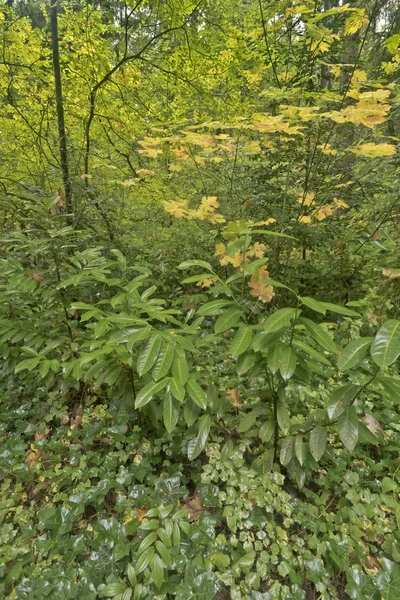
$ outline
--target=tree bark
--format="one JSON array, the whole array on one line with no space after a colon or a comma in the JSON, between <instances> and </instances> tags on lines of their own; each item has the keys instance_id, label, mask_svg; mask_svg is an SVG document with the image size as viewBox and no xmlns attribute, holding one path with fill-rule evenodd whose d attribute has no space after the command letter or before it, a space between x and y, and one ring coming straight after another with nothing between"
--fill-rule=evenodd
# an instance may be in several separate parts
<instances>
[{"instance_id":1,"label":"tree bark","mask_svg":"<svg viewBox=\"0 0 400 600\"><path fill-rule=\"evenodd\" d=\"M72 226L72 190L68 166L68 154L65 127L63 98L62 93L62 87L59 50L58 21L57 12L58 4L58 0L53 0L50 9L51 32L52 46L52 54L54 74L58 128L60 157L62 176L65 193L65 208L67 215L67 223Z\"/></svg>"}]
</instances>

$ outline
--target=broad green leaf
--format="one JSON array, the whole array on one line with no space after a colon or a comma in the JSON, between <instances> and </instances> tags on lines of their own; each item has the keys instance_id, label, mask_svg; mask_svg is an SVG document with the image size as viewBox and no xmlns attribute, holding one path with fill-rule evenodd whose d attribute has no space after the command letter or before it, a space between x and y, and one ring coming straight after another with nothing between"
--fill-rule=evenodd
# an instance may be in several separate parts
<instances>
[{"instance_id":1,"label":"broad green leaf","mask_svg":"<svg viewBox=\"0 0 400 600\"><path fill-rule=\"evenodd\" d=\"M183 385L186 383L189 377L189 370L187 362L185 356L176 356L173 361L172 366L172 372L174 380L179 382Z\"/></svg>"},{"instance_id":2,"label":"broad green leaf","mask_svg":"<svg viewBox=\"0 0 400 600\"><path fill-rule=\"evenodd\" d=\"M172 393L169 389L165 395L163 403L163 421L166 429L170 434L175 427L178 421L180 412L180 404L178 400L173 397Z\"/></svg>"},{"instance_id":3,"label":"broad green leaf","mask_svg":"<svg viewBox=\"0 0 400 600\"><path fill-rule=\"evenodd\" d=\"M257 355L253 352L250 351L240 355L236 362L236 372L240 375L242 375L248 371L253 365L257 361Z\"/></svg>"},{"instance_id":4,"label":"broad green leaf","mask_svg":"<svg viewBox=\"0 0 400 600\"><path fill-rule=\"evenodd\" d=\"M301 322L303 323L314 339L316 341L326 350L330 352L336 353L337 348L335 343L327 332L319 325L310 320L311 319L301 318Z\"/></svg>"},{"instance_id":5,"label":"broad green leaf","mask_svg":"<svg viewBox=\"0 0 400 600\"><path fill-rule=\"evenodd\" d=\"M254 231L254 233L259 234L267 235L277 237L292 239L297 241L297 238L294 237L289 235L277 232L270 231L266 230L256 230L258 231Z\"/></svg>"},{"instance_id":6,"label":"broad green leaf","mask_svg":"<svg viewBox=\"0 0 400 600\"><path fill-rule=\"evenodd\" d=\"M119 594L123 594L126 589L126 585L122 583L116 582L117 583L113 583L109 584L99 591L98 594L101 597L113 598Z\"/></svg>"},{"instance_id":7,"label":"broad green leaf","mask_svg":"<svg viewBox=\"0 0 400 600\"><path fill-rule=\"evenodd\" d=\"M154 547L149 547L140 555L136 563L135 567L135 571L137 575L146 569L146 568L149 564L155 553L155 551Z\"/></svg>"},{"instance_id":8,"label":"broad green leaf","mask_svg":"<svg viewBox=\"0 0 400 600\"><path fill-rule=\"evenodd\" d=\"M135 407L140 408L144 406L165 386L169 379L166 378L162 380L157 382L152 381L142 388L137 395L135 403Z\"/></svg>"},{"instance_id":9,"label":"broad green leaf","mask_svg":"<svg viewBox=\"0 0 400 600\"><path fill-rule=\"evenodd\" d=\"M382 561L383 565L383 569L378 572L375 579L380 594L381 600L398 600L400 597L400 566L383 557Z\"/></svg>"},{"instance_id":10,"label":"broad green leaf","mask_svg":"<svg viewBox=\"0 0 400 600\"><path fill-rule=\"evenodd\" d=\"M284 327L276 331L269 333L264 333L263 331L257 334L253 339L252 347L256 352L260 351L264 353L269 352L272 347L280 338L282 334L285 330L285 327Z\"/></svg>"},{"instance_id":11,"label":"broad green leaf","mask_svg":"<svg viewBox=\"0 0 400 600\"><path fill-rule=\"evenodd\" d=\"M345 590L351 600L380 600L380 595L373 578L362 571L360 567L354 567L346 569L346 578L347 582Z\"/></svg>"},{"instance_id":12,"label":"broad green leaf","mask_svg":"<svg viewBox=\"0 0 400 600\"><path fill-rule=\"evenodd\" d=\"M280 461L283 466L286 466L291 460L293 456L294 438L291 436L287 436L282 442L282 444L280 450Z\"/></svg>"},{"instance_id":13,"label":"broad green leaf","mask_svg":"<svg viewBox=\"0 0 400 600\"><path fill-rule=\"evenodd\" d=\"M400 402L400 379L396 379L392 377L384 376L381 375L379 378L379 381L383 386L385 390L391 399L394 403L399 404Z\"/></svg>"},{"instance_id":14,"label":"broad green leaf","mask_svg":"<svg viewBox=\"0 0 400 600\"><path fill-rule=\"evenodd\" d=\"M202 274L195 275L188 277L183 280L182 281L183 284L191 283L195 283L202 280L210 277L210 274L208 273L200 273Z\"/></svg>"},{"instance_id":15,"label":"broad green leaf","mask_svg":"<svg viewBox=\"0 0 400 600\"><path fill-rule=\"evenodd\" d=\"M277 408L277 418L279 426L284 434L287 435L289 432L291 422L290 419L290 415L288 410L286 406L282 401L278 401Z\"/></svg>"},{"instance_id":16,"label":"broad green leaf","mask_svg":"<svg viewBox=\"0 0 400 600\"><path fill-rule=\"evenodd\" d=\"M347 384L336 389L331 395L328 401L327 411L330 419L333 420L337 418L341 414L342 414L348 404L351 403L361 386L351 384Z\"/></svg>"},{"instance_id":17,"label":"broad green leaf","mask_svg":"<svg viewBox=\"0 0 400 600\"><path fill-rule=\"evenodd\" d=\"M259 415L259 411L253 410L246 414L240 421L237 429L239 433L242 433L247 431L248 430L253 426Z\"/></svg>"},{"instance_id":18,"label":"broad green leaf","mask_svg":"<svg viewBox=\"0 0 400 600\"><path fill-rule=\"evenodd\" d=\"M303 434L298 434L295 438L295 453L298 460L302 467L304 463L307 455L307 446L305 443L304 439Z\"/></svg>"},{"instance_id":19,"label":"broad green leaf","mask_svg":"<svg viewBox=\"0 0 400 600\"><path fill-rule=\"evenodd\" d=\"M169 388L172 394L179 402L183 402L183 401L185 397L185 389L181 382L175 379L176 378L171 378L169 381Z\"/></svg>"},{"instance_id":20,"label":"broad green leaf","mask_svg":"<svg viewBox=\"0 0 400 600\"><path fill-rule=\"evenodd\" d=\"M326 302L322 302L321 304L325 307L326 310L339 314L347 316L355 316L359 318L360 314L346 307Z\"/></svg>"},{"instance_id":21,"label":"broad green leaf","mask_svg":"<svg viewBox=\"0 0 400 600\"><path fill-rule=\"evenodd\" d=\"M135 570L132 564L129 563L127 567L127 574L129 581L130 585L133 586L137 583L137 580Z\"/></svg>"},{"instance_id":22,"label":"broad green leaf","mask_svg":"<svg viewBox=\"0 0 400 600\"><path fill-rule=\"evenodd\" d=\"M187 399L184 405L184 418L185 422L189 427L195 423L199 416L200 412L200 408L191 398L187 398Z\"/></svg>"},{"instance_id":23,"label":"broad green leaf","mask_svg":"<svg viewBox=\"0 0 400 600\"><path fill-rule=\"evenodd\" d=\"M216 334L224 332L236 325L240 318L242 314L240 310L236 308L232 308L224 312L217 320L215 324L215 332Z\"/></svg>"},{"instance_id":24,"label":"broad green leaf","mask_svg":"<svg viewBox=\"0 0 400 600\"><path fill-rule=\"evenodd\" d=\"M305 305L312 310L316 312L318 312L324 315L326 314L326 307L324 307L323 303L316 300L311 297L299 297L300 301Z\"/></svg>"},{"instance_id":25,"label":"broad green leaf","mask_svg":"<svg viewBox=\"0 0 400 600\"><path fill-rule=\"evenodd\" d=\"M383 324L376 335L371 347L371 355L375 363L381 368L385 368L393 363L397 359L400 354L400 321L394 320L390 320Z\"/></svg>"},{"instance_id":26,"label":"broad green leaf","mask_svg":"<svg viewBox=\"0 0 400 600\"><path fill-rule=\"evenodd\" d=\"M274 374L279 370L281 362L282 355L285 348L283 343L277 342L272 348L267 357L267 361L268 367L273 374Z\"/></svg>"},{"instance_id":27,"label":"broad green leaf","mask_svg":"<svg viewBox=\"0 0 400 600\"><path fill-rule=\"evenodd\" d=\"M338 367L342 372L356 365L361 361L365 354L368 348L371 344L374 338L370 337L365 338L360 338L350 341L348 345L342 350L338 359Z\"/></svg>"},{"instance_id":28,"label":"broad green leaf","mask_svg":"<svg viewBox=\"0 0 400 600\"><path fill-rule=\"evenodd\" d=\"M233 356L237 356L241 354L247 350L251 343L252 337L252 329L248 325L242 324L239 328L234 338L231 343L230 347L230 351Z\"/></svg>"},{"instance_id":29,"label":"broad green leaf","mask_svg":"<svg viewBox=\"0 0 400 600\"><path fill-rule=\"evenodd\" d=\"M189 460L193 460L198 457L204 448L207 440L210 428L211 422L209 415L204 415L198 420L199 426L198 434L195 439L189 441L188 448L188 456Z\"/></svg>"},{"instance_id":30,"label":"broad green leaf","mask_svg":"<svg viewBox=\"0 0 400 600\"><path fill-rule=\"evenodd\" d=\"M207 408L207 398L206 394L199 384L193 379L189 378L187 382L186 387L187 391L192 399L201 409L206 410Z\"/></svg>"},{"instance_id":31,"label":"broad green leaf","mask_svg":"<svg viewBox=\"0 0 400 600\"><path fill-rule=\"evenodd\" d=\"M347 406L342 414L338 418L338 425L339 435L343 443L348 450L352 451L356 445L358 440L358 418L356 410L354 406Z\"/></svg>"},{"instance_id":32,"label":"broad green leaf","mask_svg":"<svg viewBox=\"0 0 400 600\"><path fill-rule=\"evenodd\" d=\"M186 269L192 267L198 266L205 269L210 272L213 272L212 266L207 262L202 260L188 260L183 262L177 267L177 268L181 270Z\"/></svg>"},{"instance_id":33,"label":"broad green leaf","mask_svg":"<svg viewBox=\"0 0 400 600\"><path fill-rule=\"evenodd\" d=\"M274 435L275 429L275 423L272 419L264 423L260 428L259 433L259 437L263 443L267 443L271 440L273 435Z\"/></svg>"},{"instance_id":34,"label":"broad green leaf","mask_svg":"<svg viewBox=\"0 0 400 600\"><path fill-rule=\"evenodd\" d=\"M139 546L138 550L137 551L139 555L143 552L150 546L158 539L157 533L153 531L144 538Z\"/></svg>"},{"instance_id":35,"label":"broad green leaf","mask_svg":"<svg viewBox=\"0 0 400 600\"><path fill-rule=\"evenodd\" d=\"M325 427L320 426L316 426L310 433L310 451L315 460L319 461L323 454L325 450L327 441L327 431Z\"/></svg>"},{"instance_id":36,"label":"broad green leaf","mask_svg":"<svg viewBox=\"0 0 400 600\"><path fill-rule=\"evenodd\" d=\"M42 357L38 356L33 358L25 359L17 364L15 368L15 374L17 374L21 371L26 369L30 371L34 369L39 363L40 362Z\"/></svg>"},{"instance_id":37,"label":"broad green leaf","mask_svg":"<svg viewBox=\"0 0 400 600\"><path fill-rule=\"evenodd\" d=\"M156 334L149 337L147 342L143 348L139 353L137 360L137 373L141 376L150 370L153 366L157 358L161 345L161 338Z\"/></svg>"},{"instance_id":38,"label":"broad green leaf","mask_svg":"<svg viewBox=\"0 0 400 600\"><path fill-rule=\"evenodd\" d=\"M222 313L224 309L228 306L235 305L232 301L220 299L206 303L197 310L197 314L201 316L212 316L217 315Z\"/></svg>"},{"instance_id":39,"label":"broad green leaf","mask_svg":"<svg viewBox=\"0 0 400 600\"><path fill-rule=\"evenodd\" d=\"M294 345L305 352L311 357L320 362L321 362L326 365L331 366L331 364L328 359L316 350L310 346L298 340L293 340L293 345Z\"/></svg>"},{"instance_id":40,"label":"broad green leaf","mask_svg":"<svg viewBox=\"0 0 400 600\"><path fill-rule=\"evenodd\" d=\"M280 372L284 380L290 379L294 373L296 368L296 352L292 346L286 346L283 350L280 360Z\"/></svg>"},{"instance_id":41,"label":"broad green leaf","mask_svg":"<svg viewBox=\"0 0 400 600\"><path fill-rule=\"evenodd\" d=\"M167 548L163 542L159 540L158 540L155 545L157 551L161 557L167 565L167 566L171 566L171 562L172 563L170 554Z\"/></svg>"},{"instance_id":42,"label":"broad green leaf","mask_svg":"<svg viewBox=\"0 0 400 600\"><path fill-rule=\"evenodd\" d=\"M164 342L161 347L156 362L152 371L152 375L155 381L157 381L166 375L169 371L173 360L174 354L174 349L172 345Z\"/></svg>"},{"instance_id":43,"label":"broad green leaf","mask_svg":"<svg viewBox=\"0 0 400 600\"><path fill-rule=\"evenodd\" d=\"M289 325L291 320L298 313L297 309L289 308L284 308L275 312L268 317L265 323L264 328L264 333L274 332L284 327Z\"/></svg>"},{"instance_id":44,"label":"broad green leaf","mask_svg":"<svg viewBox=\"0 0 400 600\"><path fill-rule=\"evenodd\" d=\"M150 562L150 567L153 581L158 590L164 581L164 566L162 560L158 554L154 554Z\"/></svg>"}]
</instances>

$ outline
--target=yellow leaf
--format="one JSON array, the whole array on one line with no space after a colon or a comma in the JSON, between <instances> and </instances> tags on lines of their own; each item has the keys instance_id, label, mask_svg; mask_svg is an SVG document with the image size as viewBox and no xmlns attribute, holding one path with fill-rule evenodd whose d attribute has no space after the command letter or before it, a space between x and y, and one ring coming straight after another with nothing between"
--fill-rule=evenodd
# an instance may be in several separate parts
<instances>
[{"instance_id":1,"label":"yellow leaf","mask_svg":"<svg viewBox=\"0 0 400 600\"><path fill-rule=\"evenodd\" d=\"M390 279L395 279L400 277L400 269L385 268L382 269L382 274Z\"/></svg>"},{"instance_id":2,"label":"yellow leaf","mask_svg":"<svg viewBox=\"0 0 400 600\"><path fill-rule=\"evenodd\" d=\"M154 148L145 148L137 151L144 156L151 158L155 158L159 155L157 154L162 154L162 152L160 149Z\"/></svg>"},{"instance_id":3,"label":"yellow leaf","mask_svg":"<svg viewBox=\"0 0 400 600\"><path fill-rule=\"evenodd\" d=\"M365 14L365 9L356 9L352 15L346 19L345 23L344 32L345 35L351 35L355 33L364 26L365 27L368 23L368 19Z\"/></svg>"},{"instance_id":4,"label":"yellow leaf","mask_svg":"<svg viewBox=\"0 0 400 600\"><path fill-rule=\"evenodd\" d=\"M306 224L310 224L311 222L312 221L310 216L307 216L305 215L299 218L299 222L305 223Z\"/></svg>"},{"instance_id":5,"label":"yellow leaf","mask_svg":"<svg viewBox=\"0 0 400 600\"><path fill-rule=\"evenodd\" d=\"M157 174L152 170L148 169L139 169L138 171L137 169L137 174L141 175L142 176L149 176L153 177Z\"/></svg>"},{"instance_id":6,"label":"yellow leaf","mask_svg":"<svg viewBox=\"0 0 400 600\"><path fill-rule=\"evenodd\" d=\"M165 202L164 203L164 208L168 213L173 215L177 218L187 217L188 216L188 212L186 208L186 204L184 202L180 201L167 201Z\"/></svg>"},{"instance_id":7,"label":"yellow leaf","mask_svg":"<svg viewBox=\"0 0 400 600\"><path fill-rule=\"evenodd\" d=\"M248 142L244 145L244 149L246 153L251 154L259 153L261 150L260 142L256 140Z\"/></svg>"},{"instance_id":8,"label":"yellow leaf","mask_svg":"<svg viewBox=\"0 0 400 600\"><path fill-rule=\"evenodd\" d=\"M396 148L394 145L386 143L376 144L372 143L366 143L350 149L351 152L358 155L365 156L371 158L394 155L396 152Z\"/></svg>"},{"instance_id":9,"label":"yellow leaf","mask_svg":"<svg viewBox=\"0 0 400 600\"><path fill-rule=\"evenodd\" d=\"M211 278L206 278L196 283L196 287L197 286L204 288L209 288L216 280L217 282L217 277L209 277Z\"/></svg>"},{"instance_id":10,"label":"yellow leaf","mask_svg":"<svg viewBox=\"0 0 400 600\"><path fill-rule=\"evenodd\" d=\"M316 210L314 213L315 218L319 221L323 220L327 217L332 215L333 213L332 206L330 205L325 205Z\"/></svg>"},{"instance_id":11,"label":"yellow leaf","mask_svg":"<svg viewBox=\"0 0 400 600\"><path fill-rule=\"evenodd\" d=\"M225 244L221 243L217 243L215 249L215 256L224 256L226 253L226 248Z\"/></svg>"},{"instance_id":12,"label":"yellow leaf","mask_svg":"<svg viewBox=\"0 0 400 600\"><path fill-rule=\"evenodd\" d=\"M314 204L315 204L314 198L316 193L312 192L307 192L305 196L302 193L298 198L298 203L303 205L306 206L310 206Z\"/></svg>"},{"instance_id":13,"label":"yellow leaf","mask_svg":"<svg viewBox=\"0 0 400 600\"><path fill-rule=\"evenodd\" d=\"M337 198L333 198L333 201L337 208L349 208L349 205L342 200Z\"/></svg>"},{"instance_id":14,"label":"yellow leaf","mask_svg":"<svg viewBox=\"0 0 400 600\"><path fill-rule=\"evenodd\" d=\"M276 222L276 219L272 218L270 218L264 221L259 221L255 223L254 222L254 226L259 226L268 225Z\"/></svg>"},{"instance_id":15,"label":"yellow leaf","mask_svg":"<svg viewBox=\"0 0 400 600\"><path fill-rule=\"evenodd\" d=\"M252 278L248 283L248 285L250 288L250 294L256 297L263 302L266 303L270 302L274 296L274 292L271 285L267 285L261 281L258 281Z\"/></svg>"},{"instance_id":16,"label":"yellow leaf","mask_svg":"<svg viewBox=\"0 0 400 600\"><path fill-rule=\"evenodd\" d=\"M170 165L169 168L170 171L173 172L179 172L183 169L182 168L180 165Z\"/></svg>"},{"instance_id":17,"label":"yellow leaf","mask_svg":"<svg viewBox=\"0 0 400 600\"><path fill-rule=\"evenodd\" d=\"M264 244L256 242L253 246L252 249L252 254L257 258L262 258L264 255L267 248Z\"/></svg>"}]
</instances>

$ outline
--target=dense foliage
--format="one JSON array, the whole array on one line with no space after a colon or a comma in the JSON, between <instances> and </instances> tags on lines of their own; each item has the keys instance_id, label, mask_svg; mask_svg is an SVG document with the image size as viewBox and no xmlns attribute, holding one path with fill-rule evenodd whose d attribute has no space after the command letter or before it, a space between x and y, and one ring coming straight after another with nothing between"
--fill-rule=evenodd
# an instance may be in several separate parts
<instances>
[{"instance_id":1,"label":"dense foliage","mask_svg":"<svg viewBox=\"0 0 400 600\"><path fill-rule=\"evenodd\" d=\"M53 3L9 0L0 3L0 122L2 157L0 168L0 216L3 225L0 246L0 540L0 596L8 600L70 599L163 600L398 600L400 596L400 369L400 220L397 147L399 126L400 10L396 1L278 0L150 0L124 1L64 0Z\"/></svg>"}]
</instances>

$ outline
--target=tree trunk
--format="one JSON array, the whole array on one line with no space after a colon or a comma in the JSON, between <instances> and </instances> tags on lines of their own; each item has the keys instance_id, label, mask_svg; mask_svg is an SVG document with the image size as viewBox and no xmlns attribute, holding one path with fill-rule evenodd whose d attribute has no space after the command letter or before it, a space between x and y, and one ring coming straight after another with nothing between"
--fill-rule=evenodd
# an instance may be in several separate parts
<instances>
[{"instance_id":1,"label":"tree trunk","mask_svg":"<svg viewBox=\"0 0 400 600\"><path fill-rule=\"evenodd\" d=\"M69 175L68 162L68 155L65 130L64 111L60 65L59 46L57 9L58 4L57 0L53 0L50 10L52 48L53 67L54 71L56 100L59 142L60 157L62 176L65 193L65 208L67 215L67 224L72 225L72 189Z\"/></svg>"}]
</instances>

